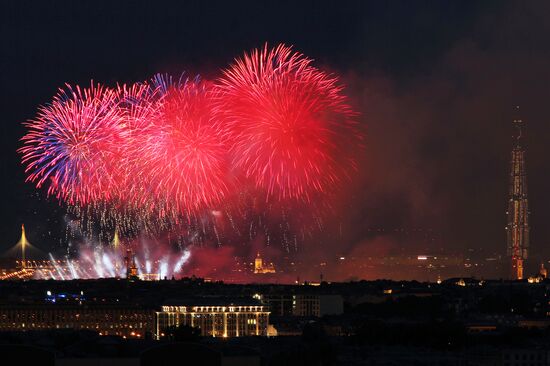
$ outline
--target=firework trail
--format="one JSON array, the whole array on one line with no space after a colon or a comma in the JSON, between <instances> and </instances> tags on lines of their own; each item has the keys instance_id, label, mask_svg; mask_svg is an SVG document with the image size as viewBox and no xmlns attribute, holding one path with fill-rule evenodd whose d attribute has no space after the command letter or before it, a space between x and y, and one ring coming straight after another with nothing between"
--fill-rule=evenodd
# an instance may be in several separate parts
<instances>
[{"instance_id":1,"label":"firework trail","mask_svg":"<svg viewBox=\"0 0 550 366\"><path fill-rule=\"evenodd\" d=\"M95 245L92 249L84 245L80 248L77 259L66 258L62 260L57 259L50 252L49 257L52 268L36 270L34 277L38 279L57 279L62 280L102 278L107 277L116 277L125 278L127 274L127 260L134 261L136 265L139 277L143 279L152 279L156 280L174 277L181 277L185 266L190 259L191 251L186 249L180 252L176 252L156 243L156 250L143 250L135 254L134 258L128 259L128 253L122 248L104 247ZM152 245L150 243L143 246Z\"/></svg>"},{"instance_id":2,"label":"firework trail","mask_svg":"<svg viewBox=\"0 0 550 366\"><path fill-rule=\"evenodd\" d=\"M271 50L267 45L262 49L246 54L225 70L217 85L220 95L217 111L220 123L224 124L233 143L231 147L232 162L248 178L252 179L257 187L266 191L268 196L277 199L301 199L309 202L314 193L325 193L342 180L355 165L352 157L347 155L347 147L352 142L358 143L360 138L355 129L354 114L348 105L336 78L313 67L311 60L282 44Z\"/></svg>"}]
</instances>

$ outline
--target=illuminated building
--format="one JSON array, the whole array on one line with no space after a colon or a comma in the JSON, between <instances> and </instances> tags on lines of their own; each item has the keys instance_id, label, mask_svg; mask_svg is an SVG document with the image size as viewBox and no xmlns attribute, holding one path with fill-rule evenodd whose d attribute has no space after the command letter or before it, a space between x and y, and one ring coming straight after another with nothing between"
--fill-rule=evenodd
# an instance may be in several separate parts
<instances>
[{"instance_id":1,"label":"illuminated building","mask_svg":"<svg viewBox=\"0 0 550 366\"><path fill-rule=\"evenodd\" d=\"M181 304L175 304L162 306L161 311L156 313L156 337L161 338L168 328L183 325L199 328L202 336L223 337L262 336L267 336L268 332L269 314L270 314L268 306L261 305L254 302L248 302L240 304L228 302L223 305L217 301L207 302L200 305ZM212 302L216 302L219 304L212 304Z\"/></svg>"},{"instance_id":2,"label":"illuminated building","mask_svg":"<svg viewBox=\"0 0 550 366\"><path fill-rule=\"evenodd\" d=\"M514 136L514 144L511 155L510 172L510 181L506 231L507 235L507 253L511 260L512 279L523 279L524 263L528 256L529 238L529 216L527 192L527 179L525 159L525 150L522 144L524 122L517 116L513 121L516 132ZM519 112L519 106L516 106L516 112Z\"/></svg>"},{"instance_id":3,"label":"illuminated building","mask_svg":"<svg viewBox=\"0 0 550 366\"><path fill-rule=\"evenodd\" d=\"M267 264L264 265L263 260L260 256L260 254L258 251L254 264L254 272L255 274L259 274L276 273L273 263Z\"/></svg>"},{"instance_id":4,"label":"illuminated building","mask_svg":"<svg viewBox=\"0 0 550 366\"><path fill-rule=\"evenodd\" d=\"M263 261L261 257L260 256L259 251L255 260L254 270L255 272L256 273L262 269L263 265Z\"/></svg>"},{"instance_id":5,"label":"illuminated building","mask_svg":"<svg viewBox=\"0 0 550 366\"><path fill-rule=\"evenodd\" d=\"M125 260L126 260L126 264L127 270L126 269L127 279L130 280L134 280L139 279L138 272L138 271L135 260L135 256L132 252L131 249L127 249Z\"/></svg>"},{"instance_id":6,"label":"illuminated building","mask_svg":"<svg viewBox=\"0 0 550 366\"><path fill-rule=\"evenodd\" d=\"M77 303L67 304L60 304L49 301L50 303L6 305L0 306L0 331L14 331L60 329L85 329L94 330L103 335L116 335L127 337L143 338L147 332L152 334L154 322L154 311L131 306L117 305L113 304L109 305L88 305L84 306Z\"/></svg>"}]
</instances>

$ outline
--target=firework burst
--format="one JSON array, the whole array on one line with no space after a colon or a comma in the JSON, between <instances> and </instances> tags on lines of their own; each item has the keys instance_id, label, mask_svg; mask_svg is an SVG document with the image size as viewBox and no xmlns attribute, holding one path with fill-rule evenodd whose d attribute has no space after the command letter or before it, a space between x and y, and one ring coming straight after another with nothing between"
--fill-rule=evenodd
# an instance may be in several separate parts
<instances>
[{"instance_id":1,"label":"firework burst","mask_svg":"<svg viewBox=\"0 0 550 366\"><path fill-rule=\"evenodd\" d=\"M268 243L280 240L287 252L296 247L299 239L323 224L319 214L328 198L355 168L353 149L361 143L354 116L337 78L314 67L311 60L284 45L271 49L266 46L236 60L214 84L182 75L178 78L159 73L148 81L109 88L93 83L87 88L69 86L60 90L51 103L40 108L36 118L25 123L27 130L20 149L28 180L41 187L68 207L76 232L90 237L99 230L98 241L104 242L115 230L129 237L136 237L143 233L155 235L166 231L177 232L183 246L214 242L218 245L249 242L262 235Z\"/></svg>"},{"instance_id":2,"label":"firework burst","mask_svg":"<svg viewBox=\"0 0 550 366\"><path fill-rule=\"evenodd\" d=\"M217 85L220 97L216 110L221 123L225 125L232 141L231 152L233 164L243 172L246 177L252 179L257 187L266 191L268 197L279 199L301 199L309 202L314 194L330 191L355 165L353 159L346 154L348 143L360 137L355 130L354 114L348 105L336 78L319 70L311 65L312 61L283 44L271 50L266 45L262 50L255 50L238 60L224 72Z\"/></svg>"},{"instance_id":3,"label":"firework burst","mask_svg":"<svg viewBox=\"0 0 550 366\"><path fill-rule=\"evenodd\" d=\"M141 162L139 158L139 150L144 146L137 146L142 140L143 135L150 132L152 127L152 121L157 120L161 114L161 95L158 87L147 83L136 83L129 86L125 84L117 88L119 102L117 107L122 111L125 121L126 138L123 143L124 154L119 162L117 178L122 189L119 193L119 206L129 209L152 211L154 206L151 191L146 185L146 180L140 175L134 175L140 171Z\"/></svg>"},{"instance_id":4,"label":"firework burst","mask_svg":"<svg viewBox=\"0 0 550 366\"><path fill-rule=\"evenodd\" d=\"M217 124L213 123L212 98L209 83L197 80L187 80L162 88L162 96L159 102L159 114L154 118L149 119L148 127L142 128L130 145L128 156L138 160L132 165L136 168L131 174L141 186L149 187L161 215L175 216L192 214L221 202L228 192L229 180L226 153L227 149L222 139L223 135ZM132 152L133 148L140 150Z\"/></svg>"},{"instance_id":5,"label":"firework burst","mask_svg":"<svg viewBox=\"0 0 550 366\"><path fill-rule=\"evenodd\" d=\"M116 182L113 178L113 164L120 158L122 145L125 140L122 115L116 105L118 100L116 91L92 82L89 88L72 87L68 84L65 90L61 89L50 104L41 107L36 118L24 124L29 130L23 138L24 146L18 151L23 155L22 160L28 174L27 180L35 183L37 187L47 186L47 193L69 204L87 204L93 201L110 200Z\"/></svg>"}]
</instances>

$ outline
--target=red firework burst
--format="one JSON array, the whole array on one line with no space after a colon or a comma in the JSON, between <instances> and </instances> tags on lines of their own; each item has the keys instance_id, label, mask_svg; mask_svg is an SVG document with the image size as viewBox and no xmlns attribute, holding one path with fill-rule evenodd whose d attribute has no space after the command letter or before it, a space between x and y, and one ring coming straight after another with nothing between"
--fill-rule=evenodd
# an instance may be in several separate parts
<instances>
[{"instance_id":1,"label":"red firework burst","mask_svg":"<svg viewBox=\"0 0 550 366\"><path fill-rule=\"evenodd\" d=\"M231 148L232 162L238 168L260 188L266 190L268 197L301 199L309 202L314 194L329 191L356 165L347 152L350 145L357 145L360 137L355 128L354 113L348 105L336 78L319 70L311 65L311 60L282 44L271 50L266 46L261 50L255 50L239 59L225 71L217 86L220 93L216 111L232 142Z\"/></svg>"},{"instance_id":2,"label":"red firework burst","mask_svg":"<svg viewBox=\"0 0 550 366\"><path fill-rule=\"evenodd\" d=\"M219 126L213 123L211 90L206 82L188 81L180 84L170 86L159 100L159 116L151 119L148 126L140 129L139 134L135 134L127 154L135 159L134 169L131 173L138 186L147 188L153 197L161 216L167 215L172 216L194 213L200 209L219 203L228 191L227 149L223 142Z\"/></svg>"},{"instance_id":3,"label":"red firework burst","mask_svg":"<svg viewBox=\"0 0 550 366\"><path fill-rule=\"evenodd\" d=\"M118 192L119 200L119 205L129 208L139 208L150 209L154 204L150 189L144 185L147 180L130 173L142 172L140 168L142 163L139 157L139 153L143 146L138 145L143 140L143 134L152 130L152 122L158 119L161 115L161 97L157 88L146 83L136 83L129 86L125 84L117 88L119 99L118 107L124 116L125 138L122 146L124 153L118 161L119 165L115 173L118 185L122 189Z\"/></svg>"},{"instance_id":4,"label":"red firework burst","mask_svg":"<svg viewBox=\"0 0 550 366\"><path fill-rule=\"evenodd\" d=\"M29 132L21 139L25 145L18 150L23 155L22 160L28 174L27 180L35 183L37 187L46 186L48 193L69 204L85 205L93 201L112 199L112 193L117 191L112 173L113 166L120 157L121 151L121 144L124 140L123 116L116 106L118 102L117 94L114 90L92 83L89 88L72 87L68 84L65 90L61 89L50 104L41 107L36 118L26 123Z\"/></svg>"}]
</instances>

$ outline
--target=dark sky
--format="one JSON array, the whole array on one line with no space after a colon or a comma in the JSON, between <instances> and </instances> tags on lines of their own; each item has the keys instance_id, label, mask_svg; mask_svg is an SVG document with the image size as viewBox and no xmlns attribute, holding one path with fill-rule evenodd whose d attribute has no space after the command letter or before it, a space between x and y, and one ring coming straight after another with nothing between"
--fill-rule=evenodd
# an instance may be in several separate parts
<instances>
[{"instance_id":1,"label":"dark sky","mask_svg":"<svg viewBox=\"0 0 550 366\"><path fill-rule=\"evenodd\" d=\"M366 150L361 159L360 173L343 200L338 216L344 232L339 242L315 246L316 254L378 250L368 228L419 228L437 233L436 247L451 253L463 253L469 248L483 248L486 253L505 253L504 231L512 105L520 104L528 127L528 166L531 212L533 255L550 257L550 158L548 154L550 82L550 3L543 1L315 1L239 2L171 1L2 1L0 5L1 48L0 65L2 123L0 129L2 208L0 215L0 251L17 243L20 222L27 225L31 242L45 249L60 245L63 209L25 182L17 151L23 131L21 123L34 116L37 106L48 101L63 83L88 84L90 79L108 84L145 80L155 73L187 70L211 76L244 51L264 44L283 42L315 59L317 66L340 74L367 133Z\"/></svg>"}]
</instances>

